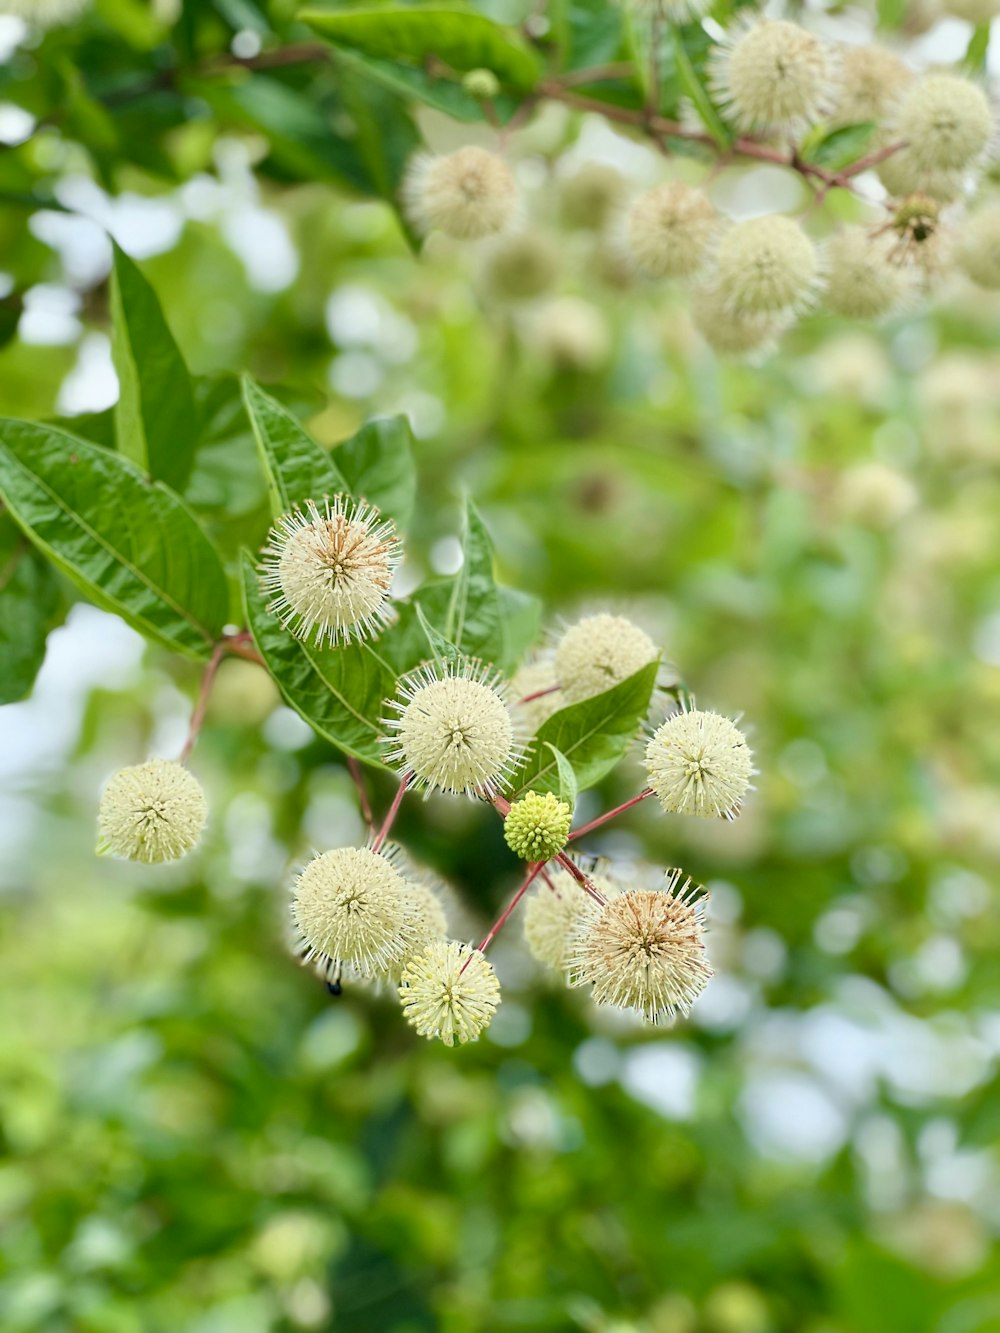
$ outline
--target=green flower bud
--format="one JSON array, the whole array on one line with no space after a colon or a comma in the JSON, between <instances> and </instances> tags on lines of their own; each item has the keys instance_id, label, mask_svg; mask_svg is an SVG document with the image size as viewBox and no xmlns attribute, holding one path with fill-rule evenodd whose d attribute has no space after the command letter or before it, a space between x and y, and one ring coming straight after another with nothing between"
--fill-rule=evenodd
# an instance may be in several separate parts
<instances>
[{"instance_id":1,"label":"green flower bud","mask_svg":"<svg viewBox=\"0 0 1000 1333\"><path fill-rule=\"evenodd\" d=\"M523 798L512 805L505 820L504 835L508 845L518 856L527 861L542 861L550 859L564 848L568 840L571 821L571 808L551 793L528 792Z\"/></svg>"},{"instance_id":2,"label":"green flower bud","mask_svg":"<svg viewBox=\"0 0 1000 1333\"><path fill-rule=\"evenodd\" d=\"M467 72L462 79L462 87L470 96L482 100L490 99L496 97L500 91L500 82L492 70L485 68L477 68Z\"/></svg>"}]
</instances>

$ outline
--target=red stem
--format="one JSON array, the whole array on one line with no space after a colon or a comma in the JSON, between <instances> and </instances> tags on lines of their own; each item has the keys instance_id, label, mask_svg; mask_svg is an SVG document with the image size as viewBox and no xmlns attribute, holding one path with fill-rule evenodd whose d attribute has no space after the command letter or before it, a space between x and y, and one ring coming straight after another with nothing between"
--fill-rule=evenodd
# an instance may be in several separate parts
<instances>
[{"instance_id":1,"label":"red stem","mask_svg":"<svg viewBox=\"0 0 1000 1333\"><path fill-rule=\"evenodd\" d=\"M347 767L357 791L362 816L368 826L370 832L374 831L374 818L371 806L364 783L360 765L354 756L348 755L346 759Z\"/></svg>"},{"instance_id":2,"label":"red stem","mask_svg":"<svg viewBox=\"0 0 1000 1333\"><path fill-rule=\"evenodd\" d=\"M605 905L606 901L585 873L564 853L560 851L556 858L559 863L577 882L585 891L601 905Z\"/></svg>"},{"instance_id":3,"label":"red stem","mask_svg":"<svg viewBox=\"0 0 1000 1333\"><path fill-rule=\"evenodd\" d=\"M391 829L412 775L408 771L403 777L382 825L372 845L371 851L377 852L381 849Z\"/></svg>"},{"instance_id":4,"label":"red stem","mask_svg":"<svg viewBox=\"0 0 1000 1333\"><path fill-rule=\"evenodd\" d=\"M227 640L222 640L215 644L208 664L203 675L196 704L190 720L187 736L179 758L180 763L186 762L195 745L203 723L211 690L216 674L227 649Z\"/></svg>"},{"instance_id":5,"label":"red stem","mask_svg":"<svg viewBox=\"0 0 1000 1333\"><path fill-rule=\"evenodd\" d=\"M525 696L518 701L520 704L524 704L559 691L561 687L557 684L537 691Z\"/></svg>"},{"instance_id":6,"label":"red stem","mask_svg":"<svg viewBox=\"0 0 1000 1333\"><path fill-rule=\"evenodd\" d=\"M588 833L610 821L619 814L645 799L654 793L651 788L646 788L638 795L609 811L599 816L585 825L570 833L568 840L572 841Z\"/></svg>"},{"instance_id":7,"label":"red stem","mask_svg":"<svg viewBox=\"0 0 1000 1333\"><path fill-rule=\"evenodd\" d=\"M530 863L524 880L512 898L507 907L491 928L478 947L478 952L484 952L489 945L506 923L530 885L543 869L545 862ZM463 972L468 963L468 958L462 968Z\"/></svg>"}]
</instances>

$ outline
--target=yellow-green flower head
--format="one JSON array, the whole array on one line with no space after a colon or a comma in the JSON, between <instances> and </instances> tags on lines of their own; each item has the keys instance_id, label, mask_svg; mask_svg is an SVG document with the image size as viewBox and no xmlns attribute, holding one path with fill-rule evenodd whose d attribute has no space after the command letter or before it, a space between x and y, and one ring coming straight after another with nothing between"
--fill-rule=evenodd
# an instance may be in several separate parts
<instances>
[{"instance_id":1,"label":"yellow-green flower head","mask_svg":"<svg viewBox=\"0 0 1000 1333\"><path fill-rule=\"evenodd\" d=\"M624 617L602 613L585 617L567 628L557 642L554 655L555 672L565 704L577 702L604 692L660 657L659 649L642 629Z\"/></svg>"},{"instance_id":2,"label":"yellow-green flower head","mask_svg":"<svg viewBox=\"0 0 1000 1333\"><path fill-rule=\"evenodd\" d=\"M483 148L470 145L444 156L418 155L408 172L403 189L404 199L411 221L423 233L439 230L456 239L473 240L495 234L505 229L515 217L518 201L515 180L506 162L499 156Z\"/></svg>"},{"instance_id":3,"label":"yellow-green flower head","mask_svg":"<svg viewBox=\"0 0 1000 1333\"><path fill-rule=\"evenodd\" d=\"M716 287L709 285L698 285L692 291L690 301L690 314L695 327L716 353L726 357L754 359L762 357L774 349L778 338L793 322L792 317L786 316L740 314L734 311Z\"/></svg>"},{"instance_id":4,"label":"yellow-green flower head","mask_svg":"<svg viewBox=\"0 0 1000 1333\"><path fill-rule=\"evenodd\" d=\"M511 805L504 824L504 836L507 844L516 855L529 862L549 860L565 847L569 836L572 814L570 807L551 793L527 792L525 796Z\"/></svg>"},{"instance_id":5,"label":"yellow-green flower head","mask_svg":"<svg viewBox=\"0 0 1000 1333\"><path fill-rule=\"evenodd\" d=\"M528 300L541 294L551 287L559 272L559 253L549 237L537 231L521 231L499 237L491 246L484 263L484 278L488 293L499 300L517 301Z\"/></svg>"},{"instance_id":6,"label":"yellow-green flower head","mask_svg":"<svg viewBox=\"0 0 1000 1333\"><path fill-rule=\"evenodd\" d=\"M454 941L438 941L413 954L403 970L399 992L404 1016L419 1034L428 1038L438 1038L448 1046L474 1041L489 1025L500 1001L500 987L493 967L481 952Z\"/></svg>"},{"instance_id":7,"label":"yellow-green flower head","mask_svg":"<svg viewBox=\"0 0 1000 1333\"><path fill-rule=\"evenodd\" d=\"M72 23L88 8L91 0L0 0L0 15L9 14L19 18L43 30Z\"/></svg>"},{"instance_id":8,"label":"yellow-green flower head","mask_svg":"<svg viewBox=\"0 0 1000 1333\"><path fill-rule=\"evenodd\" d=\"M652 277L688 277L696 275L706 260L710 245L718 229L718 217L706 195L700 190L679 181L669 181L643 193L633 203L628 213L626 239L628 250L637 267Z\"/></svg>"},{"instance_id":9,"label":"yellow-green flower head","mask_svg":"<svg viewBox=\"0 0 1000 1333\"><path fill-rule=\"evenodd\" d=\"M118 770L109 780L101 796L98 815L98 853L146 863L159 863L180 859L198 844L207 820L207 804L203 790L195 777L180 763L154 758L146 763Z\"/></svg>"},{"instance_id":10,"label":"yellow-green flower head","mask_svg":"<svg viewBox=\"0 0 1000 1333\"><path fill-rule=\"evenodd\" d=\"M596 161L584 163L562 182L560 190L560 210L562 220L568 227L599 232L604 228L613 216L625 193L626 183L621 173L613 166Z\"/></svg>"},{"instance_id":11,"label":"yellow-green flower head","mask_svg":"<svg viewBox=\"0 0 1000 1333\"><path fill-rule=\"evenodd\" d=\"M468 95L477 99L484 100L495 98L501 92L501 86L499 80L494 72L487 68L477 68L468 71L462 78L462 88Z\"/></svg>"},{"instance_id":12,"label":"yellow-green flower head","mask_svg":"<svg viewBox=\"0 0 1000 1333\"><path fill-rule=\"evenodd\" d=\"M992 204L973 213L962 222L958 236L955 256L959 265L968 276L981 287L992 290L1000 289L1000 205Z\"/></svg>"},{"instance_id":13,"label":"yellow-green flower head","mask_svg":"<svg viewBox=\"0 0 1000 1333\"><path fill-rule=\"evenodd\" d=\"M915 296L918 283L916 270L902 262L895 250L895 239L882 234L874 234L862 227L845 227L827 242L825 254L826 265L824 303L829 311L849 318L880 319L893 313Z\"/></svg>"},{"instance_id":14,"label":"yellow-green flower head","mask_svg":"<svg viewBox=\"0 0 1000 1333\"><path fill-rule=\"evenodd\" d=\"M646 746L645 763L650 786L666 812L732 819L738 816L754 772L752 754L743 735L730 719L715 712L692 709L674 714L656 730Z\"/></svg>"},{"instance_id":15,"label":"yellow-green flower head","mask_svg":"<svg viewBox=\"0 0 1000 1333\"><path fill-rule=\"evenodd\" d=\"M268 608L296 638L332 645L374 637L391 617L389 596L393 572L402 554L394 525L371 506L339 494L319 508L312 500L304 508L282 516L271 531L261 567L261 590L271 598Z\"/></svg>"},{"instance_id":16,"label":"yellow-green flower head","mask_svg":"<svg viewBox=\"0 0 1000 1333\"><path fill-rule=\"evenodd\" d=\"M581 923L596 920L600 912L600 906L560 865L545 870L546 878L538 880L529 895L524 914L524 935L529 951L536 960L558 971L565 971L567 967L567 949ZM605 899L616 897L621 887L607 875L591 874L591 881Z\"/></svg>"},{"instance_id":17,"label":"yellow-green flower head","mask_svg":"<svg viewBox=\"0 0 1000 1333\"><path fill-rule=\"evenodd\" d=\"M790 316L808 306L820 287L818 258L815 248L798 223L782 215L772 214L735 223L721 238L716 251L713 278L719 295L733 313L742 316Z\"/></svg>"},{"instance_id":18,"label":"yellow-green flower head","mask_svg":"<svg viewBox=\"0 0 1000 1333\"><path fill-rule=\"evenodd\" d=\"M983 155L993 135L994 119L988 99L977 85L959 75L944 73L928 73L913 81L903 92L890 119L889 131L890 139L904 141L907 147L888 159L886 164L901 157L917 171L929 173L965 171Z\"/></svg>"},{"instance_id":19,"label":"yellow-green flower head","mask_svg":"<svg viewBox=\"0 0 1000 1333\"><path fill-rule=\"evenodd\" d=\"M879 46L852 46L841 49L835 100L830 119L838 124L860 124L871 121L881 122L891 110L901 92L914 78L913 71L891 52Z\"/></svg>"},{"instance_id":20,"label":"yellow-green flower head","mask_svg":"<svg viewBox=\"0 0 1000 1333\"><path fill-rule=\"evenodd\" d=\"M710 79L714 94L723 110L739 129L751 133L782 131L797 133L825 117L835 101L838 57L829 45L796 24L782 20L756 18L747 22L739 21L711 56Z\"/></svg>"},{"instance_id":21,"label":"yellow-green flower head","mask_svg":"<svg viewBox=\"0 0 1000 1333\"><path fill-rule=\"evenodd\" d=\"M414 787L492 799L504 788L520 757L502 678L490 667L464 658L457 663L424 665L399 681L397 698L386 703L398 716L385 719L389 760L404 773L412 773Z\"/></svg>"},{"instance_id":22,"label":"yellow-green flower head","mask_svg":"<svg viewBox=\"0 0 1000 1333\"><path fill-rule=\"evenodd\" d=\"M393 854L380 854L366 848L337 848L313 858L297 878L292 889L291 915L296 934L296 952L301 962L328 971L339 963L350 965L363 977L385 977L401 964L418 936L417 911L405 881L393 862Z\"/></svg>"},{"instance_id":23,"label":"yellow-green flower head","mask_svg":"<svg viewBox=\"0 0 1000 1333\"><path fill-rule=\"evenodd\" d=\"M680 1013L686 1016L714 973L705 956L704 935L705 894L678 870L668 871L663 890L628 890L605 904L596 919L584 919L572 937L569 953L569 981L572 986L591 985L594 1002L633 1009L651 1024Z\"/></svg>"}]
</instances>

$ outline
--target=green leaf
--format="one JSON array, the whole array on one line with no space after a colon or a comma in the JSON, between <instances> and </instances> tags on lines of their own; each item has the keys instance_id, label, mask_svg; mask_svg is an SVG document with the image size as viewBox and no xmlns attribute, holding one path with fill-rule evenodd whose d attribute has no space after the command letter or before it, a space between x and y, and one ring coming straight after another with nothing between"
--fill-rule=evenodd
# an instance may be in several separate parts
<instances>
[{"instance_id":1,"label":"green leaf","mask_svg":"<svg viewBox=\"0 0 1000 1333\"><path fill-rule=\"evenodd\" d=\"M379 418L365 424L352 438L337 445L332 457L353 495L365 499L394 521L401 533L405 531L411 517L416 495L417 477L412 448L412 434L407 418L401 415L389 418Z\"/></svg>"},{"instance_id":2,"label":"green leaf","mask_svg":"<svg viewBox=\"0 0 1000 1333\"><path fill-rule=\"evenodd\" d=\"M111 285L112 355L120 386L120 396L114 410L118 448L124 456L133 460L145 473L181 491L191 471L198 426L190 375L163 315L156 293L136 266L116 244Z\"/></svg>"},{"instance_id":3,"label":"green leaf","mask_svg":"<svg viewBox=\"0 0 1000 1333\"><path fill-rule=\"evenodd\" d=\"M214 548L183 502L159 482L150 482L133 463L113 452L46 425L0 419L0 496L21 528L88 597L161 645L196 658L208 659L228 617L229 603L225 573Z\"/></svg>"},{"instance_id":4,"label":"green leaf","mask_svg":"<svg viewBox=\"0 0 1000 1333\"><path fill-rule=\"evenodd\" d=\"M494 577L494 562L492 541L474 505L468 500L465 515L463 541L463 564L454 579L437 582L421 590L419 600L431 622L444 626L444 636L464 654L490 662L506 673L511 665L504 602Z\"/></svg>"},{"instance_id":5,"label":"green leaf","mask_svg":"<svg viewBox=\"0 0 1000 1333\"><path fill-rule=\"evenodd\" d=\"M962 62L966 70L973 74L983 74L987 68L992 26L990 23L981 23L974 28Z\"/></svg>"},{"instance_id":6,"label":"green leaf","mask_svg":"<svg viewBox=\"0 0 1000 1333\"><path fill-rule=\"evenodd\" d=\"M460 655L456 646L443 636L430 622L420 604L416 602L415 607L417 619L425 635L433 656L440 665L453 664L458 662Z\"/></svg>"},{"instance_id":7,"label":"green leaf","mask_svg":"<svg viewBox=\"0 0 1000 1333\"><path fill-rule=\"evenodd\" d=\"M379 719L385 714L384 701L395 693L396 677L394 670L378 651L378 644L355 643L335 648L320 648L293 637L267 609L252 558L245 553L243 563L244 597L247 621L257 647L287 703L321 736L335 747L370 764L386 768L378 738L384 733Z\"/></svg>"},{"instance_id":8,"label":"green leaf","mask_svg":"<svg viewBox=\"0 0 1000 1333\"><path fill-rule=\"evenodd\" d=\"M350 487L331 456L313 440L290 411L262 389L248 374L243 379L243 395L271 496L272 511L275 517L293 510L311 499L318 503L326 497L350 491Z\"/></svg>"},{"instance_id":9,"label":"green leaf","mask_svg":"<svg viewBox=\"0 0 1000 1333\"><path fill-rule=\"evenodd\" d=\"M547 719L539 729L533 750L514 778L513 786L518 793L528 789L559 792L560 767L551 750L558 749L573 768L580 791L592 787L612 769L628 748L647 712L660 664L655 661L601 694L559 710Z\"/></svg>"},{"instance_id":10,"label":"green leaf","mask_svg":"<svg viewBox=\"0 0 1000 1333\"><path fill-rule=\"evenodd\" d=\"M538 638L543 608L541 600L534 595L518 589L500 586L499 592L507 640L504 670L509 673L515 669Z\"/></svg>"},{"instance_id":11,"label":"green leaf","mask_svg":"<svg viewBox=\"0 0 1000 1333\"><path fill-rule=\"evenodd\" d=\"M733 136L716 109L704 85L695 70L686 47L683 33L675 27L673 31L673 49L678 80L682 91L690 100L707 131L722 149L726 149L731 145Z\"/></svg>"},{"instance_id":12,"label":"green leaf","mask_svg":"<svg viewBox=\"0 0 1000 1333\"><path fill-rule=\"evenodd\" d=\"M341 48L336 51L336 65L345 71L353 72L406 100L419 101L461 122L473 123L486 121L483 102L467 93L461 85L449 77L437 77L423 69ZM520 98L508 94L501 94L492 100L491 106L498 122L505 125L520 105Z\"/></svg>"},{"instance_id":13,"label":"green leaf","mask_svg":"<svg viewBox=\"0 0 1000 1333\"><path fill-rule=\"evenodd\" d=\"M525 90L532 89L541 72L540 62L529 46L515 33L480 14L464 9L432 5L409 8L386 5L377 7L340 10L304 9L298 17L335 43L355 48L373 56L422 64L434 58L459 72L483 67L491 69L502 83Z\"/></svg>"},{"instance_id":14,"label":"green leaf","mask_svg":"<svg viewBox=\"0 0 1000 1333\"><path fill-rule=\"evenodd\" d=\"M61 621L65 605L65 600L51 565L42 559L11 520L5 517L0 522L0 698L0 705L23 699L30 691L43 660L48 632Z\"/></svg>"},{"instance_id":15,"label":"green leaf","mask_svg":"<svg viewBox=\"0 0 1000 1333\"><path fill-rule=\"evenodd\" d=\"M547 741L545 746L550 752L556 763L557 779L556 795L569 805L571 812L575 807L578 796L578 785L574 769L562 751Z\"/></svg>"},{"instance_id":16,"label":"green leaf","mask_svg":"<svg viewBox=\"0 0 1000 1333\"><path fill-rule=\"evenodd\" d=\"M801 149L804 160L834 171L838 170L860 159L868 149L877 128L875 122L864 122L858 124L840 127L826 133L820 132L817 138L807 140Z\"/></svg>"}]
</instances>

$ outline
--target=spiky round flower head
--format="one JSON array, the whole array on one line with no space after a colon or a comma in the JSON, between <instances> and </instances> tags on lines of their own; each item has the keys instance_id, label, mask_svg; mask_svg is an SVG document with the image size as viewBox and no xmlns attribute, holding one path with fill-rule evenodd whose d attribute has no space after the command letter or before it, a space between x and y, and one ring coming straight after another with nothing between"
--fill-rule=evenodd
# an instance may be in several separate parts
<instances>
[{"instance_id":1,"label":"spiky round flower head","mask_svg":"<svg viewBox=\"0 0 1000 1333\"><path fill-rule=\"evenodd\" d=\"M516 855L529 862L549 860L565 847L569 836L572 814L570 806L551 793L541 794L529 791L525 796L511 805L504 823L504 835L506 843Z\"/></svg>"},{"instance_id":2,"label":"spiky round flower head","mask_svg":"<svg viewBox=\"0 0 1000 1333\"><path fill-rule=\"evenodd\" d=\"M596 161L585 163L562 182L560 193L560 209L562 220L568 227L600 232L612 217L624 194L626 183L621 173L613 166Z\"/></svg>"},{"instance_id":3,"label":"spiky round flower head","mask_svg":"<svg viewBox=\"0 0 1000 1333\"><path fill-rule=\"evenodd\" d=\"M792 22L760 18L738 23L711 55L710 80L717 100L739 129L753 133L780 131L797 132L824 118L835 98L837 65L836 54L826 43Z\"/></svg>"},{"instance_id":4,"label":"spiky round flower head","mask_svg":"<svg viewBox=\"0 0 1000 1333\"><path fill-rule=\"evenodd\" d=\"M917 263L924 272L930 273L942 269L950 258L950 245L941 225L942 202L926 194L917 193L904 199L894 208L889 226L896 238L892 252L894 258Z\"/></svg>"},{"instance_id":5,"label":"spiky round flower head","mask_svg":"<svg viewBox=\"0 0 1000 1333\"><path fill-rule=\"evenodd\" d=\"M859 124L870 121L881 122L898 99L901 92L913 79L913 72L893 53L879 46L851 46L841 50L835 100L829 118L837 124Z\"/></svg>"},{"instance_id":6,"label":"spiky round flower head","mask_svg":"<svg viewBox=\"0 0 1000 1333\"><path fill-rule=\"evenodd\" d=\"M404 182L404 198L413 224L424 234L437 229L457 239L474 240L498 233L511 223L517 208L517 192L514 178L506 162L495 154L481 147L470 145L444 156L419 155L414 161Z\"/></svg>"},{"instance_id":7,"label":"spiky round flower head","mask_svg":"<svg viewBox=\"0 0 1000 1333\"><path fill-rule=\"evenodd\" d=\"M993 290L1000 289L1000 205L992 204L973 213L962 222L956 248L956 258L959 265L968 276L981 287Z\"/></svg>"},{"instance_id":8,"label":"spiky round flower head","mask_svg":"<svg viewBox=\"0 0 1000 1333\"><path fill-rule=\"evenodd\" d=\"M269 536L261 568L261 588L272 599L268 606L295 637L330 645L373 637L390 617L389 595L393 572L402 552L394 525L371 506L340 494L325 502L322 510L312 501L307 501L305 512L298 509L281 517Z\"/></svg>"},{"instance_id":9,"label":"spiky round flower head","mask_svg":"<svg viewBox=\"0 0 1000 1333\"><path fill-rule=\"evenodd\" d=\"M291 914L297 937L296 952L303 963L327 967L340 963L348 964L364 977L386 976L402 962L417 938L416 909L403 877L393 863L393 852L378 853L366 848L340 848L322 853L309 862L293 884Z\"/></svg>"},{"instance_id":10,"label":"spiky round flower head","mask_svg":"<svg viewBox=\"0 0 1000 1333\"><path fill-rule=\"evenodd\" d=\"M9 14L19 18L43 30L74 22L89 6L92 0L0 0L0 15Z\"/></svg>"},{"instance_id":11,"label":"spiky round flower head","mask_svg":"<svg viewBox=\"0 0 1000 1333\"><path fill-rule=\"evenodd\" d=\"M906 142L905 149L887 159L887 163L901 157L918 171L929 173L965 171L985 152L993 133L993 116L989 102L983 91L968 79L949 73L928 73L913 81L901 95L889 123L890 139Z\"/></svg>"},{"instance_id":12,"label":"spiky round flower head","mask_svg":"<svg viewBox=\"0 0 1000 1333\"><path fill-rule=\"evenodd\" d=\"M840 478L837 493L837 501L844 515L859 523L876 528L889 528L897 522L918 503L918 493L912 481L899 471L883 463L874 460L855 465L844 472Z\"/></svg>"},{"instance_id":13,"label":"spiky round flower head","mask_svg":"<svg viewBox=\"0 0 1000 1333\"><path fill-rule=\"evenodd\" d=\"M545 869L546 881L537 881L526 903L524 917L524 935L529 951L536 960L558 971L564 971L567 966L567 948L582 922L597 920L601 906L560 866ZM621 888L610 876L591 873L590 878L598 892L607 900L617 896Z\"/></svg>"},{"instance_id":14,"label":"spiky round flower head","mask_svg":"<svg viewBox=\"0 0 1000 1333\"><path fill-rule=\"evenodd\" d=\"M491 667L465 658L455 663L424 665L399 681L397 698L386 703L398 716L383 720L391 734L384 742L391 747L388 757L404 773L412 773L414 787L492 799L505 785L518 759L514 728L501 678Z\"/></svg>"},{"instance_id":15,"label":"spiky round flower head","mask_svg":"<svg viewBox=\"0 0 1000 1333\"><path fill-rule=\"evenodd\" d=\"M687 1013L714 974L706 958L703 938L705 894L678 870L667 871L663 890L628 890L605 904L597 918L582 921L570 942L569 979L573 986L592 985L594 1002L634 1009L650 1022Z\"/></svg>"},{"instance_id":16,"label":"spiky round flower head","mask_svg":"<svg viewBox=\"0 0 1000 1333\"><path fill-rule=\"evenodd\" d=\"M941 203L947 203L959 199L966 192L967 174L964 170L939 169L931 170L919 162L907 147L899 149L876 166L876 174L888 194L899 199L915 194L932 198Z\"/></svg>"},{"instance_id":17,"label":"spiky round flower head","mask_svg":"<svg viewBox=\"0 0 1000 1333\"><path fill-rule=\"evenodd\" d=\"M462 77L462 88L470 96L480 100L486 100L494 98L501 92L501 86L499 80L494 72L490 69L481 67L470 70Z\"/></svg>"},{"instance_id":18,"label":"spiky round flower head","mask_svg":"<svg viewBox=\"0 0 1000 1333\"><path fill-rule=\"evenodd\" d=\"M693 323L714 351L723 356L751 358L761 356L773 349L779 336L792 322L788 317L743 314L733 311L729 303L713 285L698 285L691 291L690 312Z\"/></svg>"},{"instance_id":19,"label":"spiky round flower head","mask_svg":"<svg viewBox=\"0 0 1000 1333\"><path fill-rule=\"evenodd\" d=\"M734 314L745 316L786 316L799 311L808 305L819 289L819 265L815 247L797 222L785 216L772 214L735 223L721 238L716 251L713 277L719 296Z\"/></svg>"},{"instance_id":20,"label":"spiky round flower head","mask_svg":"<svg viewBox=\"0 0 1000 1333\"><path fill-rule=\"evenodd\" d=\"M647 634L625 617L600 613L585 617L565 630L556 644L554 658L556 677L561 688L564 703L575 703L604 692L657 659L660 651Z\"/></svg>"},{"instance_id":21,"label":"spiky round flower head","mask_svg":"<svg viewBox=\"0 0 1000 1333\"><path fill-rule=\"evenodd\" d=\"M828 310L845 317L861 319L880 319L896 311L916 292L917 277L914 269L901 263L894 251L894 241L886 235L874 235L863 227L845 227L828 241L826 251L826 281L824 303Z\"/></svg>"},{"instance_id":22,"label":"spiky round flower head","mask_svg":"<svg viewBox=\"0 0 1000 1333\"><path fill-rule=\"evenodd\" d=\"M704 192L679 181L669 181L643 193L631 204L626 223L626 243L632 259L643 272L655 277L686 277L695 275L706 260L710 244L718 229L718 216Z\"/></svg>"},{"instance_id":23,"label":"spiky round flower head","mask_svg":"<svg viewBox=\"0 0 1000 1333\"><path fill-rule=\"evenodd\" d=\"M514 715L519 719L528 735L534 735L545 721L562 706L563 702L556 677L554 662L549 655L522 665L510 680L510 693Z\"/></svg>"},{"instance_id":24,"label":"spiky round flower head","mask_svg":"<svg viewBox=\"0 0 1000 1333\"><path fill-rule=\"evenodd\" d=\"M518 301L530 299L539 295L550 287L558 275L559 257L557 249L548 237L538 231L523 231L499 237L492 245L484 262L484 277L487 290L494 297L501 300Z\"/></svg>"},{"instance_id":25,"label":"spiky round flower head","mask_svg":"<svg viewBox=\"0 0 1000 1333\"><path fill-rule=\"evenodd\" d=\"M403 971L399 991L404 1016L421 1036L441 1039L448 1047L476 1040L490 1023L500 1001L500 987L493 967L481 952L454 941L437 941L412 954Z\"/></svg>"},{"instance_id":26,"label":"spiky round flower head","mask_svg":"<svg viewBox=\"0 0 1000 1333\"><path fill-rule=\"evenodd\" d=\"M739 815L742 801L749 789L754 771L751 752L743 735L730 719L715 712L689 709L673 715L656 730L646 746L645 764L649 777L649 784L666 812L732 819Z\"/></svg>"},{"instance_id":27,"label":"spiky round flower head","mask_svg":"<svg viewBox=\"0 0 1000 1333\"><path fill-rule=\"evenodd\" d=\"M142 764L121 769L110 778L101 796L98 815L98 853L146 863L160 863L180 859L197 845L207 821L207 804L203 790L195 777L180 763L154 758Z\"/></svg>"}]
</instances>

